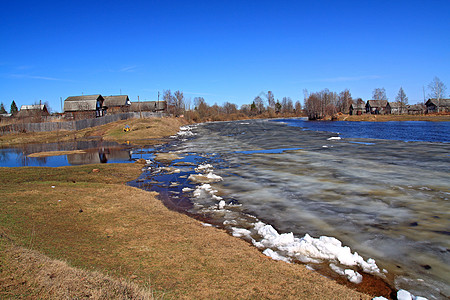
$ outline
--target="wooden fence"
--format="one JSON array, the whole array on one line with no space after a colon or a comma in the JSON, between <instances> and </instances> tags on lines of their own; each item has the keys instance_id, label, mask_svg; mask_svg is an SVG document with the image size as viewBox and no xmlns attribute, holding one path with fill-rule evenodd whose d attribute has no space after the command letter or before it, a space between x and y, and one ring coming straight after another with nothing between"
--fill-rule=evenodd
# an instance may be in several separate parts
<instances>
[{"instance_id":1,"label":"wooden fence","mask_svg":"<svg viewBox=\"0 0 450 300\"><path fill-rule=\"evenodd\" d=\"M109 115L103 117L91 119L84 119L75 121L57 122L28 123L21 123L11 124L4 126L0 127L0 135L9 133L28 132L42 132L64 130L68 130L70 131L83 129L107 124L116 121L142 117L144 118L155 117L161 117L165 116L165 113L157 112L142 112L140 113L134 112L133 112L119 114Z\"/></svg>"}]
</instances>

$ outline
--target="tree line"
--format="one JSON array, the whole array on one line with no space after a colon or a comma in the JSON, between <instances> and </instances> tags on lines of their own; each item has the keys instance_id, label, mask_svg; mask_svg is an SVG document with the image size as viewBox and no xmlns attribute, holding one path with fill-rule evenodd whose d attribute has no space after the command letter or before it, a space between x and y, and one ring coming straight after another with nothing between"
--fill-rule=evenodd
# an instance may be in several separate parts
<instances>
[{"instance_id":1,"label":"tree line","mask_svg":"<svg viewBox=\"0 0 450 300\"><path fill-rule=\"evenodd\" d=\"M276 100L273 91L263 92L256 96L250 104L244 104L239 107L235 104L227 101L220 105L216 103L210 106L203 97L196 97L192 100L184 96L183 92L178 90L173 93L169 90L164 90L163 95L163 100L166 101L168 113L177 116L182 116L196 122L212 121L235 120L249 118L270 118L280 116L286 117L291 116L301 116L303 113L301 102L297 100L295 104L290 97L284 97L280 100Z\"/></svg>"},{"instance_id":2,"label":"tree line","mask_svg":"<svg viewBox=\"0 0 450 300\"><path fill-rule=\"evenodd\" d=\"M349 113L350 105L363 102L364 101L360 98L353 100L350 91L347 89L339 93L329 91L327 88L319 92L310 93L306 90L304 90L304 95L305 99L304 104L304 110L309 119L321 119L327 117L333 117L340 113L346 114ZM446 90L445 84L436 76L428 86L429 91L428 98L436 99L439 107L440 100L444 97ZM400 104L400 108L405 108L408 103L408 97L401 86L396 97L395 96L395 101ZM372 100L384 100L388 101L385 88L374 88L372 95Z\"/></svg>"}]
</instances>

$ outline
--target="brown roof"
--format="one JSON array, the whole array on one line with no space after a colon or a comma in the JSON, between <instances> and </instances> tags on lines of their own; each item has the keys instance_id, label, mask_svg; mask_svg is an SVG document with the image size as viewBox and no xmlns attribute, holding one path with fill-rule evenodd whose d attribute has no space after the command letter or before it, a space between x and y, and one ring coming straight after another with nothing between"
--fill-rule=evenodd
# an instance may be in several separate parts
<instances>
[{"instance_id":1,"label":"brown roof","mask_svg":"<svg viewBox=\"0 0 450 300\"><path fill-rule=\"evenodd\" d=\"M104 100L104 98L99 94L95 94L97 95L92 95L74 96L68 97L64 102L64 112L75 111L95 111L97 106L97 101L101 101L102 104Z\"/></svg>"},{"instance_id":2,"label":"brown roof","mask_svg":"<svg viewBox=\"0 0 450 300\"><path fill-rule=\"evenodd\" d=\"M442 107L450 107L450 99L440 99L439 102L439 106ZM428 106L432 104L436 106L438 106L438 102L437 99L428 99L428 101L424 104Z\"/></svg>"},{"instance_id":3,"label":"brown roof","mask_svg":"<svg viewBox=\"0 0 450 300\"><path fill-rule=\"evenodd\" d=\"M413 105L407 105L408 112L409 111L422 111L424 110L424 106L421 104L417 104Z\"/></svg>"},{"instance_id":4,"label":"brown roof","mask_svg":"<svg viewBox=\"0 0 450 300\"><path fill-rule=\"evenodd\" d=\"M110 96L105 96L104 99L103 106L108 107L118 107L129 106L132 104L131 103L128 96L126 95L112 95Z\"/></svg>"},{"instance_id":5,"label":"brown roof","mask_svg":"<svg viewBox=\"0 0 450 300\"><path fill-rule=\"evenodd\" d=\"M367 103L367 105L370 105L370 107L374 107L385 108L387 106L388 102L387 100L368 100Z\"/></svg>"}]
</instances>

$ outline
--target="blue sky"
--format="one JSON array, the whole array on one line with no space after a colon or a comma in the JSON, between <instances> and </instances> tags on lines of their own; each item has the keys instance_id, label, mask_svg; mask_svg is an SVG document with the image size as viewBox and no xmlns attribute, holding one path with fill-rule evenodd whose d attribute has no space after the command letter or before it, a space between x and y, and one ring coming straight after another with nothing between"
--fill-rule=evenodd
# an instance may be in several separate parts
<instances>
[{"instance_id":1,"label":"blue sky","mask_svg":"<svg viewBox=\"0 0 450 300\"><path fill-rule=\"evenodd\" d=\"M271 90L278 99L286 96L303 102L303 89L313 92L326 88L338 92L348 88L354 98L371 99L373 89L385 87L389 100L394 100L401 85L412 104L423 100L423 89L436 75L447 85L450 94L450 1L233 1L3 1L0 5L0 100L9 109L12 99L18 106L47 100L54 111L60 111L60 98L84 94L128 94L132 101L157 99L158 92L167 89L183 91L187 98L202 96L211 104L228 101L240 105L249 103L261 92Z\"/></svg>"}]
</instances>

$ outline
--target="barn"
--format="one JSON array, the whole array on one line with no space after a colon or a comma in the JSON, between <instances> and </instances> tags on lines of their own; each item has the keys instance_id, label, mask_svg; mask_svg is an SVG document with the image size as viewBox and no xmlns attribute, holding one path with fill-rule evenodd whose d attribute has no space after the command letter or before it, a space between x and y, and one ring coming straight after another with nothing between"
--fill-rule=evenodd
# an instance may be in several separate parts
<instances>
[{"instance_id":1,"label":"barn","mask_svg":"<svg viewBox=\"0 0 450 300\"><path fill-rule=\"evenodd\" d=\"M105 115L106 111L104 107L103 108L104 98L99 94L94 95L72 96L67 98L64 102L64 113L66 118L71 119L83 119L100 117Z\"/></svg>"},{"instance_id":2,"label":"barn","mask_svg":"<svg viewBox=\"0 0 450 300\"><path fill-rule=\"evenodd\" d=\"M109 96L105 96L104 98L103 107L106 109L108 114L120 113L129 111L131 104L131 103L128 96L126 95L113 95Z\"/></svg>"}]
</instances>

